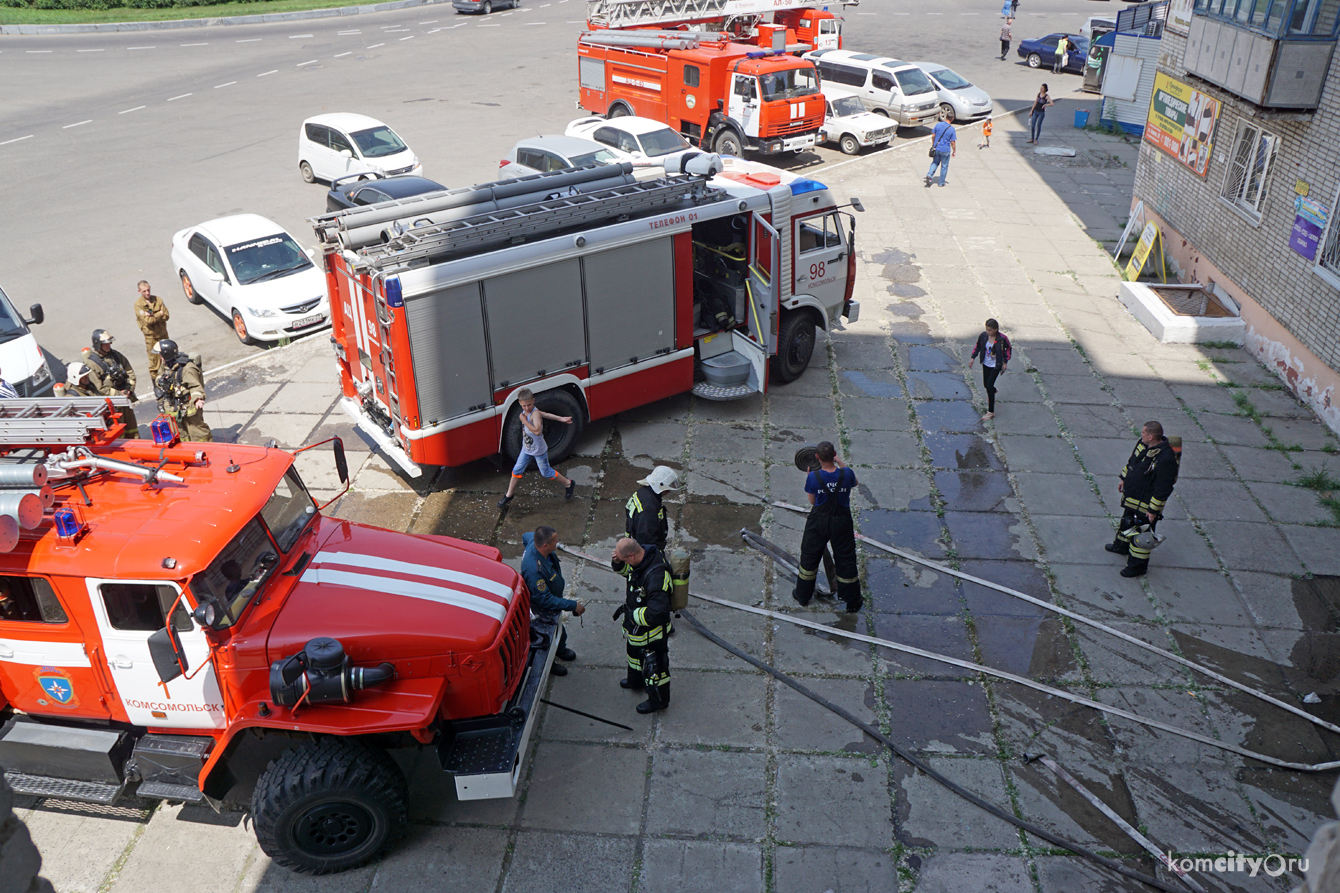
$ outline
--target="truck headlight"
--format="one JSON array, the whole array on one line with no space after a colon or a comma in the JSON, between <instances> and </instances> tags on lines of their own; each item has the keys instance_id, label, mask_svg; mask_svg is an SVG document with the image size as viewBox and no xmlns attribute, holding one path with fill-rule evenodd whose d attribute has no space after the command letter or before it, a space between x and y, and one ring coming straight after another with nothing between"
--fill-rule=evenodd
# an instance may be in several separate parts
<instances>
[{"instance_id":1,"label":"truck headlight","mask_svg":"<svg viewBox=\"0 0 1340 893\"><path fill-rule=\"evenodd\" d=\"M44 358L30 379L31 385L31 391L40 388L52 381L52 375L48 365Z\"/></svg>"}]
</instances>

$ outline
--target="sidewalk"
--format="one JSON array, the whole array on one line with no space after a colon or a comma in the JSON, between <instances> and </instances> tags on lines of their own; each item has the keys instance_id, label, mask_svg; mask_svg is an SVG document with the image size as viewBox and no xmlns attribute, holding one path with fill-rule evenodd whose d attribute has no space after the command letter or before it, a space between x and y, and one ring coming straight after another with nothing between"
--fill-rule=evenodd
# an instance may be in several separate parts
<instances>
[{"instance_id":1,"label":"sidewalk","mask_svg":"<svg viewBox=\"0 0 1340 893\"><path fill-rule=\"evenodd\" d=\"M683 468L688 490L671 498L674 537L694 551L694 589L997 667L1276 757L1313 763L1340 758L1340 740L1292 716L1008 597L862 550L867 608L858 618L794 606L788 581L739 541L745 526L796 552L801 520L759 500L799 501L803 479L790 462L796 447L825 438L840 442L861 483L854 507L861 532L1085 614L1296 704L1316 691L1319 715L1339 720L1337 676L1340 538L1335 516L1299 478L1340 477L1336 440L1242 351L1159 344L1116 301L1119 276L1098 241L1116 239L1128 208L1136 144L1069 128L1075 102L1061 101L1049 116L1043 144L1075 147L1075 158L1033 156L1021 120L1000 120L991 148L978 150L979 129L962 126L947 188L922 186L927 158L921 145L860 159L817 175L841 196L860 196L868 211L858 217L860 321L833 335L802 379L755 400L720 405L680 397L591 425L578 454L561 468L580 484L575 500L529 475L505 517L494 506L508 476L483 461L409 486L376 455L354 453L355 489L334 508L338 517L492 543L517 560L522 532L549 522L571 546L607 555L635 481L659 461ZM550 691L552 700L634 726L629 733L550 709L546 712L520 800L455 803L430 751L396 754L412 781L411 831L382 862L316 882L268 865L242 815L250 791L235 791L229 813L172 805L108 812L48 800L20 811L45 855L44 873L63 891L371 890L636 891L1132 891L1146 888L1042 843L942 790L840 720L703 640L683 623L672 641L673 706L649 720L617 686L624 651L609 613L622 597L618 577L568 560L566 576L593 608L569 633L579 658ZM1278 770L1015 686L714 606L692 606L710 628L873 723L960 783L1011 813L1152 875L1155 862L1111 823L1023 753L1045 752L1162 849L1184 854L1299 854L1330 811L1333 778ZM209 418L219 436L294 446L337 432L359 445L339 414L328 344L316 338L213 377ZM1120 579L1121 561L1103 551L1119 513L1115 481L1143 421L1153 418L1185 441L1180 480L1147 578ZM986 317L997 317L1016 348L989 425L979 380L964 363ZM1290 890L1299 878L1225 873L1196 876L1208 890ZM301 470L323 492L334 492L328 456L304 455Z\"/></svg>"}]
</instances>

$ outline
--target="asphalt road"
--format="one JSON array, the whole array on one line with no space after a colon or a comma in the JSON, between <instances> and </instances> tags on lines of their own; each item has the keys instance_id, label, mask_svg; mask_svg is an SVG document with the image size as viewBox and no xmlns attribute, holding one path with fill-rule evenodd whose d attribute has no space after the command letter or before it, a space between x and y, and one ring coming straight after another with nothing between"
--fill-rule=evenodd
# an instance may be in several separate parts
<instances>
[{"instance_id":1,"label":"asphalt road","mask_svg":"<svg viewBox=\"0 0 1340 893\"><path fill-rule=\"evenodd\" d=\"M10 171L0 232L0 284L21 309L40 301L48 314L37 338L61 364L75 358L95 326L113 330L132 363L144 364L131 308L138 279L147 278L172 309L171 333L186 349L203 354L207 370L262 349L240 345L223 316L184 301L168 252L174 232L216 216L245 212L268 216L311 245L307 216L323 211L325 186L306 186L297 172L296 135L302 119L326 111L358 111L393 125L423 161L425 175L451 186L492 180L499 160L521 135L558 132L576 115L575 41L585 22L581 0L530 1L526 6L485 17L459 15L443 4L385 13L252 26L221 26L89 35L0 37L6 101L0 109L0 166ZM869 0L846 12L846 47L949 65L993 94L999 111L1025 105L1044 78L1015 59L998 61L999 6L966 0L921 4ZM1015 27L1015 41L1057 30L1077 30L1088 15L1115 13L1124 3L1077 0L1024 0ZM826 149L787 162L817 172L844 156ZM1078 78L1069 75L1052 93L1078 90ZM926 132L902 131L899 142Z\"/></svg>"}]
</instances>

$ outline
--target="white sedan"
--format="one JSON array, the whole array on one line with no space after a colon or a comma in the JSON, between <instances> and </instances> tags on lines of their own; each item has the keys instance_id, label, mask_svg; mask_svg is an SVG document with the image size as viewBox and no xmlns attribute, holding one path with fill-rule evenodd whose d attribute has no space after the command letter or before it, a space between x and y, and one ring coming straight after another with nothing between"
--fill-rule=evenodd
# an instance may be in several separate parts
<instances>
[{"instance_id":1,"label":"white sedan","mask_svg":"<svg viewBox=\"0 0 1340 893\"><path fill-rule=\"evenodd\" d=\"M585 138L562 135L547 135L523 139L516 144L507 157L500 161L500 176L516 177L595 164L609 165L624 162L637 163L637 159L628 154Z\"/></svg>"},{"instance_id":2,"label":"white sedan","mask_svg":"<svg viewBox=\"0 0 1340 893\"><path fill-rule=\"evenodd\" d=\"M830 96L826 95L826 118L819 137L824 141L837 143L844 154L857 155L863 147L872 146L877 147L887 145L892 139L897 127L887 117L868 111L859 97L838 95Z\"/></svg>"},{"instance_id":3,"label":"white sedan","mask_svg":"<svg viewBox=\"0 0 1340 893\"><path fill-rule=\"evenodd\" d=\"M259 215L243 214L216 219L175 233L172 242L172 262L178 269L184 295L192 304L206 303L229 318L238 337L245 345L299 336L329 323L329 305L324 274L312 263L310 251L306 251L281 226Z\"/></svg>"},{"instance_id":4,"label":"white sedan","mask_svg":"<svg viewBox=\"0 0 1340 893\"><path fill-rule=\"evenodd\" d=\"M587 139L618 150L632 157L635 164L640 166L653 164L673 173L681 172L682 158L700 153L682 135L662 122L635 116L620 116L610 119L593 116L573 120L566 128L565 135Z\"/></svg>"}]
</instances>

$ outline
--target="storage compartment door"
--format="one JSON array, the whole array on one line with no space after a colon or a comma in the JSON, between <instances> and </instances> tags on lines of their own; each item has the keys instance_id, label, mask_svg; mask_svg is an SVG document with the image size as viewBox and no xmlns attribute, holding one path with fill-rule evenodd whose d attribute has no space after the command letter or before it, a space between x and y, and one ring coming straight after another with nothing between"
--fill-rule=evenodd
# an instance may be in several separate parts
<instances>
[{"instance_id":1,"label":"storage compartment door","mask_svg":"<svg viewBox=\"0 0 1340 893\"><path fill-rule=\"evenodd\" d=\"M581 365L587 360L580 263L574 258L488 279L483 285L495 390L500 390Z\"/></svg>"},{"instance_id":2,"label":"storage compartment door","mask_svg":"<svg viewBox=\"0 0 1340 893\"><path fill-rule=\"evenodd\" d=\"M476 282L405 298L405 308L419 407L419 417L426 427L493 404L480 289Z\"/></svg>"},{"instance_id":3,"label":"storage compartment door","mask_svg":"<svg viewBox=\"0 0 1340 893\"><path fill-rule=\"evenodd\" d=\"M673 264L672 235L587 256L583 258L590 346L590 366L594 374L643 361L674 348L675 342L675 286Z\"/></svg>"}]
</instances>

